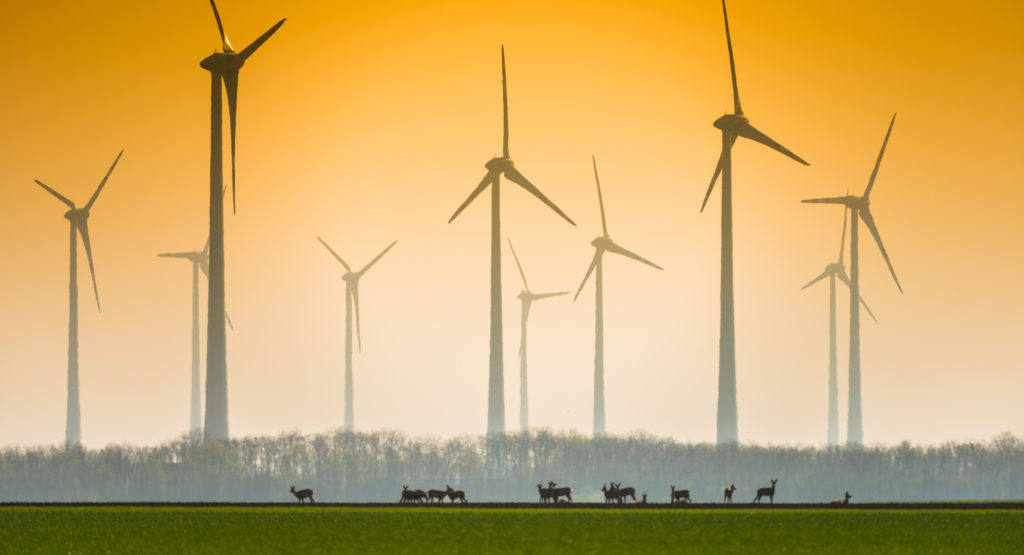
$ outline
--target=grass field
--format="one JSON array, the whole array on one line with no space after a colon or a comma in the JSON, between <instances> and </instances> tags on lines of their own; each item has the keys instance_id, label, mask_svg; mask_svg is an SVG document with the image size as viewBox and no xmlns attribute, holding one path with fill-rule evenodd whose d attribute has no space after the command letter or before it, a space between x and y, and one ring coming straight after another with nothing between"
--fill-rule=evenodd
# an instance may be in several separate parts
<instances>
[{"instance_id":1,"label":"grass field","mask_svg":"<svg viewBox=\"0 0 1024 555\"><path fill-rule=\"evenodd\" d=\"M856 510L852 509L734 510L688 510L585 509L371 508L294 506L282 507L0 507L0 552L76 553L115 552L262 553L297 552L479 552L670 552L741 552L762 551L796 553L850 552L873 553L1019 553L1024 551L1024 510Z\"/></svg>"}]
</instances>

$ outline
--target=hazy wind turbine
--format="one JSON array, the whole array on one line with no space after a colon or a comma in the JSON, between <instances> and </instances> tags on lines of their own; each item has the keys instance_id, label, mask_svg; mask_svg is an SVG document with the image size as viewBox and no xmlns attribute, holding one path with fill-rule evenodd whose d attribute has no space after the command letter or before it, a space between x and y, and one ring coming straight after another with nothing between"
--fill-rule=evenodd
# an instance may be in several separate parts
<instances>
[{"instance_id":1,"label":"hazy wind turbine","mask_svg":"<svg viewBox=\"0 0 1024 555\"><path fill-rule=\"evenodd\" d=\"M215 2L210 0L222 42L224 52L216 52L201 61L199 66L211 72L211 147L210 170L210 254L209 273L206 408L204 435L206 440L225 440L229 439L227 396L226 342L225 319L225 284L222 189L223 185L222 150L222 79L227 92L231 133L232 179L232 194L233 208L235 201L235 184L234 162L238 74L244 63L286 20L281 20L239 53L234 51L225 33Z\"/></svg>"},{"instance_id":2,"label":"hazy wind turbine","mask_svg":"<svg viewBox=\"0 0 1024 555\"><path fill-rule=\"evenodd\" d=\"M847 441L848 445L859 446L863 440L860 370L859 280L859 260L858 219L863 220L876 242L900 293L902 289L883 244L869 208L869 196L875 181L895 119L894 113L866 189L862 197L848 195L843 197L809 199L801 202L810 203L838 204L846 206L851 212L851 227L850 326L849 369L849 407Z\"/></svg>"},{"instance_id":3,"label":"hazy wind turbine","mask_svg":"<svg viewBox=\"0 0 1024 555\"><path fill-rule=\"evenodd\" d=\"M88 228L88 220L91 209L123 153L123 149L117 156L115 160L84 208L78 208L73 202L39 180L34 181L70 208L64 215L70 225L69 305L68 362L68 388L66 422L66 437L65 444L67 448L79 447L81 443L81 417L79 391L78 336L78 296L77 273L77 237L81 234L89 265L98 311L100 307Z\"/></svg>"},{"instance_id":4,"label":"hazy wind turbine","mask_svg":"<svg viewBox=\"0 0 1024 555\"><path fill-rule=\"evenodd\" d=\"M354 306L355 318L355 327L357 334L358 348L361 353L361 336L359 302L359 279L397 243L397 240L391 244L359 271L353 272L349 266L319 235L317 238L348 272L341 278L346 282L346 324L345 347L345 415L344 424L346 433L354 431L353 381L352 336L353 323L352 319Z\"/></svg>"},{"instance_id":5,"label":"hazy wind turbine","mask_svg":"<svg viewBox=\"0 0 1024 555\"><path fill-rule=\"evenodd\" d=\"M571 224L576 225L568 216L544 195L516 169L509 155L509 143L507 86L504 51L502 46L502 90L504 122L503 133L503 156L490 159L485 165L488 171L480 183L450 218L449 224L478 196L490 185L492 189L491 206L491 268L490 291L490 336L488 414L488 434L505 433L504 408L501 278L500 235L500 178L503 174L508 179L522 187L535 196Z\"/></svg>"},{"instance_id":6,"label":"hazy wind turbine","mask_svg":"<svg viewBox=\"0 0 1024 555\"><path fill-rule=\"evenodd\" d=\"M738 441L738 425L736 393L735 342L733 279L732 194L732 171L731 151L737 137L743 137L765 145L805 165L810 165L793 153L752 126L742 110L738 91L734 59L725 4L724 0L722 2L733 89L734 113L725 115L714 121L714 126L722 131L722 151L701 208L703 212L719 175L722 174L721 273L720 300L721 304L720 329L719 378L719 392L717 418L717 443L733 443Z\"/></svg>"},{"instance_id":7,"label":"hazy wind turbine","mask_svg":"<svg viewBox=\"0 0 1024 555\"><path fill-rule=\"evenodd\" d=\"M829 361L828 404L828 443L832 446L838 445L838 389L837 366L837 340L836 327L837 323L836 304L836 282L837 278L851 288L851 282L847 275L843 261L847 221L847 211L844 206L844 217L841 238L841 246L838 263L828 264L825 268L824 272L802 287L801 291L805 289L827 277L829 278ZM863 305L873 320L878 321L862 297L860 301Z\"/></svg>"},{"instance_id":8,"label":"hazy wind turbine","mask_svg":"<svg viewBox=\"0 0 1024 555\"><path fill-rule=\"evenodd\" d=\"M569 294L569 291L545 293L533 293L528 286L524 271L510 240L507 239L523 282L523 289L517 297L521 302L521 338L519 351L520 365L520 431L525 434L528 430L528 391L527 368L527 324L531 306L534 301Z\"/></svg>"},{"instance_id":9,"label":"hazy wind turbine","mask_svg":"<svg viewBox=\"0 0 1024 555\"><path fill-rule=\"evenodd\" d=\"M603 307L603 255L606 251L622 255L661 270L660 266L616 244L609 236L606 221L599 179L596 164L596 158L593 158L594 170L601 216L603 235L594 239L591 243L595 248L595 253L593 259L573 300L577 299L590 276L596 269L595 282L595 345L594 406L593 433L595 438L605 436L604 358Z\"/></svg>"},{"instance_id":10,"label":"hazy wind turbine","mask_svg":"<svg viewBox=\"0 0 1024 555\"><path fill-rule=\"evenodd\" d=\"M187 259L192 263L192 337L190 424L190 437L196 438L201 437L202 425L200 381L199 308L199 281L198 277L200 270L209 280L209 249L210 243L208 239L202 251L175 252L158 254L159 257ZM229 327L233 328L232 322L225 311L225 318Z\"/></svg>"}]
</instances>

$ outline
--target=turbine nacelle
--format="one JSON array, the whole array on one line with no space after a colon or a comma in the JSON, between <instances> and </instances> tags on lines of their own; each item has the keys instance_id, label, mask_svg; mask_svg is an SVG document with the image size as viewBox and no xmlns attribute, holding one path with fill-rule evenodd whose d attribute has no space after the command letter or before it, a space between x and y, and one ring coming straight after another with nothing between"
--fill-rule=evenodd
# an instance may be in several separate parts
<instances>
[{"instance_id":1,"label":"turbine nacelle","mask_svg":"<svg viewBox=\"0 0 1024 555\"><path fill-rule=\"evenodd\" d=\"M825 272L829 274L842 274L845 272L845 268L844 264L840 263L831 263L825 267Z\"/></svg>"},{"instance_id":2,"label":"turbine nacelle","mask_svg":"<svg viewBox=\"0 0 1024 555\"><path fill-rule=\"evenodd\" d=\"M609 236L600 236L591 241L591 245L598 249L607 250L611 247L616 245Z\"/></svg>"},{"instance_id":3,"label":"turbine nacelle","mask_svg":"<svg viewBox=\"0 0 1024 555\"><path fill-rule=\"evenodd\" d=\"M348 272L341 277L347 283L355 283L358 279L360 277L359 273L355 272Z\"/></svg>"},{"instance_id":4,"label":"turbine nacelle","mask_svg":"<svg viewBox=\"0 0 1024 555\"><path fill-rule=\"evenodd\" d=\"M216 74L226 74L238 71L244 66L245 58L234 52L215 52L200 62L200 66L206 70Z\"/></svg>"},{"instance_id":5,"label":"turbine nacelle","mask_svg":"<svg viewBox=\"0 0 1024 555\"><path fill-rule=\"evenodd\" d=\"M491 173L503 173L509 169L514 167L514 162L509 157L500 157L496 156L486 163L485 166Z\"/></svg>"},{"instance_id":6,"label":"turbine nacelle","mask_svg":"<svg viewBox=\"0 0 1024 555\"><path fill-rule=\"evenodd\" d=\"M749 118L741 114L726 114L716 120L713 125L718 129L738 134L741 130L750 126Z\"/></svg>"},{"instance_id":7,"label":"turbine nacelle","mask_svg":"<svg viewBox=\"0 0 1024 555\"><path fill-rule=\"evenodd\" d=\"M88 208L74 208L67 211L64 215L65 218L71 222L79 223L87 220L90 213Z\"/></svg>"}]
</instances>

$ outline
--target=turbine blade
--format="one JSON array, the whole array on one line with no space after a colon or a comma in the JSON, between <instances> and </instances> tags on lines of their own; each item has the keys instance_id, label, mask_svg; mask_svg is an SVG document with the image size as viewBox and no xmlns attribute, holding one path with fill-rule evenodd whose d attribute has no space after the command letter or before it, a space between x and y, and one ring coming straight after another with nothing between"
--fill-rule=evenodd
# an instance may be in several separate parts
<instances>
[{"instance_id":1,"label":"turbine blade","mask_svg":"<svg viewBox=\"0 0 1024 555\"><path fill-rule=\"evenodd\" d=\"M209 279L209 260L208 256L205 256L199 260L199 265L200 269L206 278Z\"/></svg>"},{"instance_id":2,"label":"turbine blade","mask_svg":"<svg viewBox=\"0 0 1024 555\"><path fill-rule=\"evenodd\" d=\"M91 251L91 245L88 231L87 220L82 220L77 226L79 232L82 237L83 242L86 252L96 300L98 311L101 311L100 303L98 295L98 290L96 282L93 259Z\"/></svg>"},{"instance_id":3,"label":"turbine blade","mask_svg":"<svg viewBox=\"0 0 1024 555\"><path fill-rule=\"evenodd\" d=\"M874 322L877 324L878 320L873 313L862 296L860 296L860 302ZM841 281L847 285L847 287L853 288L849 278L844 271L839 271L837 275Z\"/></svg>"},{"instance_id":4,"label":"turbine blade","mask_svg":"<svg viewBox=\"0 0 1024 555\"><path fill-rule=\"evenodd\" d=\"M386 254L397 242L397 240L392 243L373 259L363 268L357 273L360 277L364 274Z\"/></svg>"},{"instance_id":5,"label":"turbine blade","mask_svg":"<svg viewBox=\"0 0 1024 555\"><path fill-rule=\"evenodd\" d=\"M721 153L708 189L704 198L700 211L703 212L714 188L715 183L723 168L723 163L724 152ZM731 137L730 149L734 145L738 135L733 134Z\"/></svg>"},{"instance_id":6,"label":"turbine blade","mask_svg":"<svg viewBox=\"0 0 1024 555\"><path fill-rule=\"evenodd\" d=\"M505 60L504 48L502 44L501 50L502 66L502 87L503 109L503 153L505 158L509 158L509 137L507 87L506 69Z\"/></svg>"},{"instance_id":7,"label":"turbine blade","mask_svg":"<svg viewBox=\"0 0 1024 555\"><path fill-rule=\"evenodd\" d=\"M800 201L803 203L823 203L834 204L847 205L852 198L848 196L844 196L842 197L833 197L823 198L807 199Z\"/></svg>"},{"instance_id":8,"label":"turbine blade","mask_svg":"<svg viewBox=\"0 0 1024 555\"><path fill-rule=\"evenodd\" d=\"M213 10L220 35L222 39L223 49L224 52L234 52L227 37L225 33L219 13L214 0L210 0Z\"/></svg>"},{"instance_id":9,"label":"turbine blade","mask_svg":"<svg viewBox=\"0 0 1024 555\"><path fill-rule=\"evenodd\" d=\"M208 257L209 250L210 246L210 241L209 236L208 238L201 252L201 253L204 257Z\"/></svg>"},{"instance_id":10,"label":"turbine blade","mask_svg":"<svg viewBox=\"0 0 1024 555\"><path fill-rule=\"evenodd\" d=\"M844 215L843 225L841 239L841 248L839 258L839 264L842 264L844 259L845 241L845 237L847 225L848 210L845 206L843 209Z\"/></svg>"},{"instance_id":11,"label":"turbine blade","mask_svg":"<svg viewBox=\"0 0 1024 555\"><path fill-rule=\"evenodd\" d=\"M87 210L89 210L95 202L108 179L112 172L116 166L120 158L123 154L124 150L122 149L118 155L96 190L88 202L85 208Z\"/></svg>"},{"instance_id":12,"label":"turbine blade","mask_svg":"<svg viewBox=\"0 0 1024 555\"><path fill-rule=\"evenodd\" d=\"M593 259L573 299L573 302L575 302L582 290L593 271L595 269L599 259L603 253L603 249L597 248Z\"/></svg>"},{"instance_id":13,"label":"turbine blade","mask_svg":"<svg viewBox=\"0 0 1024 555\"><path fill-rule=\"evenodd\" d=\"M663 268L652 262L612 242L607 248L608 251L625 256L660 270L663 270Z\"/></svg>"},{"instance_id":14,"label":"turbine blade","mask_svg":"<svg viewBox=\"0 0 1024 555\"><path fill-rule=\"evenodd\" d=\"M596 157L592 155L593 164L598 194L602 225L603 235L607 237L609 235L606 222L606 216L603 202L603 198L596 163Z\"/></svg>"},{"instance_id":15,"label":"turbine blade","mask_svg":"<svg viewBox=\"0 0 1024 555\"><path fill-rule=\"evenodd\" d=\"M493 180L497 178L499 174L491 172L488 172L479 184L454 213L447 223L451 223L474 199L482 193Z\"/></svg>"},{"instance_id":16,"label":"turbine blade","mask_svg":"<svg viewBox=\"0 0 1024 555\"><path fill-rule=\"evenodd\" d=\"M244 49L239 54L240 57L243 63L249 57L285 23L286 19L282 19Z\"/></svg>"},{"instance_id":17,"label":"turbine blade","mask_svg":"<svg viewBox=\"0 0 1024 555\"><path fill-rule=\"evenodd\" d=\"M173 253L163 253L156 255L159 257L175 258L179 258L190 259L193 253L189 252L175 252Z\"/></svg>"},{"instance_id":18,"label":"turbine blade","mask_svg":"<svg viewBox=\"0 0 1024 555\"><path fill-rule=\"evenodd\" d=\"M554 297L567 295L571 292L567 291L562 291L560 292L555 292L547 293L535 294L532 299L535 300L539 300Z\"/></svg>"},{"instance_id":19,"label":"turbine blade","mask_svg":"<svg viewBox=\"0 0 1024 555\"><path fill-rule=\"evenodd\" d=\"M783 154L804 165L810 165L807 162L748 123L745 123L737 129L737 134L744 137L769 147Z\"/></svg>"},{"instance_id":20,"label":"turbine blade","mask_svg":"<svg viewBox=\"0 0 1024 555\"><path fill-rule=\"evenodd\" d=\"M507 238L509 245L513 255L520 274L523 281L524 289L529 290L525 274L517 255L516 251L512 245L510 238Z\"/></svg>"},{"instance_id":21,"label":"turbine blade","mask_svg":"<svg viewBox=\"0 0 1024 555\"><path fill-rule=\"evenodd\" d=\"M725 26L729 56L733 90L735 114L743 114L739 97L738 90L734 58L728 21L725 0L722 0L723 14L725 21Z\"/></svg>"},{"instance_id":22,"label":"turbine blade","mask_svg":"<svg viewBox=\"0 0 1024 555\"><path fill-rule=\"evenodd\" d=\"M317 236L317 238L327 249L343 266L347 271L351 272L351 268L323 239Z\"/></svg>"},{"instance_id":23,"label":"turbine blade","mask_svg":"<svg viewBox=\"0 0 1024 555\"><path fill-rule=\"evenodd\" d=\"M70 200L59 193L45 184L38 180L34 180L37 184L43 188L69 207L69 208L74 209L76 208L74 203Z\"/></svg>"},{"instance_id":24,"label":"turbine blade","mask_svg":"<svg viewBox=\"0 0 1024 555\"><path fill-rule=\"evenodd\" d=\"M859 210L860 216L868 228L875 240L886 262L899 291L903 294L903 291L888 255L883 244L879 233L870 211L869 207L865 206Z\"/></svg>"},{"instance_id":25,"label":"turbine blade","mask_svg":"<svg viewBox=\"0 0 1024 555\"><path fill-rule=\"evenodd\" d=\"M887 145L895 120L896 114L894 114L891 121L874 167L871 175L869 179L869 182L864 194L864 198L868 198L875 181L879 167Z\"/></svg>"},{"instance_id":26,"label":"turbine blade","mask_svg":"<svg viewBox=\"0 0 1024 555\"><path fill-rule=\"evenodd\" d=\"M230 127L231 161L231 179L232 201L233 214L237 213L235 185L236 180L235 173L235 148L236 126L237 97L238 85L238 71L223 74L223 78L228 98Z\"/></svg>"},{"instance_id":27,"label":"turbine blade","mask_svg":"<svg viewBox=\"0 0 1024 555\"><path fill-rule=\"evenodd\" d=\"M535 196L571 224L575 226L576 224L559 208L545 196L531 183L513 166L508 166L505 170L504 175L511 181L519 185Z\"/></svg>"},{"instance_id":28,"label":"turbine blade","mask_svg":"<svg viewBox=\"0 0 1024 555\"><path fill-rule=\"evenodd\" d=\"M804 290L812 285L820 281L829 275L830 271L826 269L824 272L809 282L800 289Z\"/></svg>"},{"instance_id":29,"label":"turbine blade","mask_svg":"<svg viewBox=\"0 0 1024 555\"><path fill-rule=\"evenodd\" d=\"M226 322L231 330L234 331L234 327L231 319L226 310L225 312L225 318Z\"/></svg>"}]
</instances>

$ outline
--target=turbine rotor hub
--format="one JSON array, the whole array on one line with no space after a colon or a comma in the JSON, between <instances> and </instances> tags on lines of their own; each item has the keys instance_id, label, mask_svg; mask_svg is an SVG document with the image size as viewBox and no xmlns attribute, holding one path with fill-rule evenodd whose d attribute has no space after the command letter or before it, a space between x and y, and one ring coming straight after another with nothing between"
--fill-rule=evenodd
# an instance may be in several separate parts
<instances>
[{"instance_id":1,"label":"turbine rotor hub","mask_svg":"<svg viewBox=\"0 0 1024 555\"><path fill-rule=\"evenodd\" d=\"M89 211L86 209L80 209L76 208L67 211L63 216L70 221L74 222L78 222L85 221L89 215Z\"/></svg>"},{"instance_id":2,"label":"turbine rotor hub","mask_svg":"<svg viewBox=\"0 0 1024 555\"><path fill-rule=\"evenodd\" d=\"M228 73L239 70L244 65L244 61L236 52L215 52L200 62L200 66L204 69L213 73L222 74Z\"/></svg>"},{"instance_id":3,"label":"turbine rotor hub","mask_svg":"<svg viewBox=\"0 0 1024 555\"><path fill-rule=\"evenodd\" d=\"M717 119L714 123L715 127L724 131L738 132L741 128L749 126L749 119L745 116L741 114L727 114Z\"/></svg>"},{"instance_id":4,"label":"turbine rotor hub","mask_svg":"<svg viewBox=\"0 0 1024 555\"><path fill-rule=\"evenodd\" d=\"M504 157L494 157L484 165L485 167L492 172L499 173L503 173L507 169L514 166L513 162L510 158Z\"/></svg>"}]
</instances>

